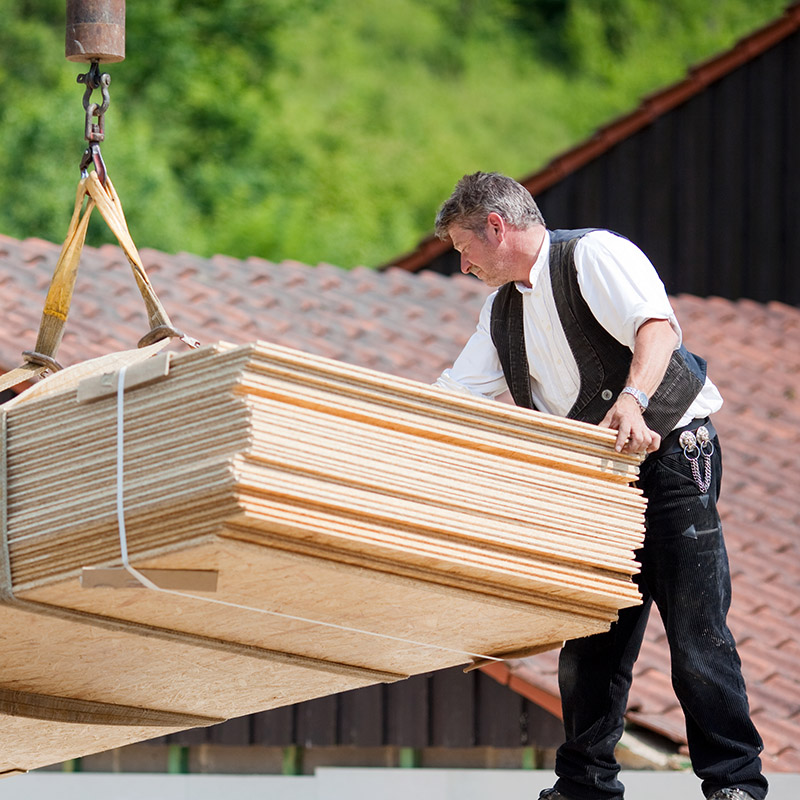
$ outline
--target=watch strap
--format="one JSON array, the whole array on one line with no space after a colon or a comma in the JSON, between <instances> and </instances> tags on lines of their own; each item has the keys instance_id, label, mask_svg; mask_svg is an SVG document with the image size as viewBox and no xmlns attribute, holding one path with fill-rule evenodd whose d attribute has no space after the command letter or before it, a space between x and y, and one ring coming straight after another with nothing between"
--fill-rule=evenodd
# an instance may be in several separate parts
<instances>
[{"instance_id":1,"label":"watch strap","mask_svg":"<svg viewBox=\"0 0 800 800\"><path fill-rule=\"evenodd\" d=\"M648 407L649 399L647 395L642 391L632 386L626 386L620 391L623 393L632 395L639 405L641 410L644 411Z\"/></svg>"}]
</instances>

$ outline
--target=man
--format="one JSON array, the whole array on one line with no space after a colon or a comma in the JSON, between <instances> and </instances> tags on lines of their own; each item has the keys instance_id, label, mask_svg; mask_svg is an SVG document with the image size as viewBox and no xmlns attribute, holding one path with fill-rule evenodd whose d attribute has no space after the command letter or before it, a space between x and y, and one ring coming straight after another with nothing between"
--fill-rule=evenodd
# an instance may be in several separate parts
<instances>
[{"instance_id":1,"label":"man","mask_svg":"<svg viewBox=\"0 0 800 800\"><path fill-rule=\"evenodd\" d=\"M486 300L476 330L455 363L436 380L440 387L494 397L508 389L517 404L615 429L617 451L645 454L638 483L648 501L645 542L637 554L642 569L637 579L644 603L622 611L609 632L567 642L560 654L559 677L566 740L556 756L557 784L539 795L550 800L620 800L624 795L613 750L621 735L632 673L653 601L661 611L671 651L673 686L684 710L692 764L708 800L762 800L768 792L759 757L763 744L751 721L739 657L726 621L730 598L730 574L716 505L721 479L721 450L710 416L720 408L723 399L706 374L705 362L682 347L680 327L655 269L643 253L627 239L606 230L548 231L535 201L519 183L496 173L477 173L463 177L436 217L436 233L461 253L461 270L499 289Z\"/></svg>"}]
</instances>

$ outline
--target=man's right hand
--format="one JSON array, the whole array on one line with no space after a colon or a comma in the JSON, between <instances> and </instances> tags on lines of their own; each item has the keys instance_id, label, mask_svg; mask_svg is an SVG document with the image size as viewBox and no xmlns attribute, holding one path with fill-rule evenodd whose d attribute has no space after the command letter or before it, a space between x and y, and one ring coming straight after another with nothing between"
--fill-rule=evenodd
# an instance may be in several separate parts
<instances>
[{"instance_id":1,"label":"man's right hand","mask_svg":"<svg viewBox=\"0 0 800 800\"><path fill-rule=\"evenodd\" d=\"M617 431L617 439L614 447L617 452L636 453L650 453L656 451L661 445L661 436L647 427L644 421L641 409L635 398L629 394L620 394L599 425Z\"/></svg>"}]
</instances>

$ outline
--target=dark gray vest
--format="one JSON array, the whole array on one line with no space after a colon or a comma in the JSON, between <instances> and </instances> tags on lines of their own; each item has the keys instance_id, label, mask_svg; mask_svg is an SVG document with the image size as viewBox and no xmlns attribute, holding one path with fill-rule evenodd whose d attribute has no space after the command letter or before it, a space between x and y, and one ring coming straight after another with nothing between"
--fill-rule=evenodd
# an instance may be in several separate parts
<instances>
[{"instance_id":1,"label":"dark gray vest","mask_svg":"<svg viewBox=\"0 0 800 800\"><path fill-rule=\"evenodd\" d=\"M596 424L602 420L624 386L629 372L632 356L630 349L611 336L594 317L580 291L573 256L575 245L582 236L594 229L550 231L550 275L555 302L560 321L579 369L580 387L578 396L567 417ZM516 404L535 409L531 394L530 379L524 336L522 296L513 282L501 287L493 304L491 319L491 336L501 362L509 389ZM706 362L682 347L672 355L663 380L651 398L643 417L649 428L664 436L673 429L702 388L706 373Z\"/></svg>"}]
</instances>

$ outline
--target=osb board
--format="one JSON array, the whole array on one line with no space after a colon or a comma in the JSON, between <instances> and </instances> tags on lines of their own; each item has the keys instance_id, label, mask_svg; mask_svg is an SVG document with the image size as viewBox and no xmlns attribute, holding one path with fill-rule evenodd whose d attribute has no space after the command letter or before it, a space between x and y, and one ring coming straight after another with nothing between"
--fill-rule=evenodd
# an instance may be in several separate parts
<instances>
[{"instance_id":1,"label":"osb board","mask_svg":"<svg viewBox=\"0 0 800 800\"><path fill-rule=\"evenodd\" d=\"M73 724L62 722L52 722L0 715L0 778L4 777L3 773L17 774L71 759L97 753L171 733L179 729L172 728Z\"/></svg>"},{"instance_id":2,"label":"osb board","mask_svg":"<svg viewBox=\"0 0 800 800\"><path fill-rule=\"evenodd\" d=\"M375 683L375 678L309 668L263 658L242 656L223 650L193 646L53 618L0 605L0 672L3 688L44 695L131 706L160 711L170 711L219 719L231 718ZM165 734L180 727L85 725L0 715L0 772L16 769L27 770Z\"/></svg>"},{"instance_id":3,"label":"osb board","mask_svg":"<svg viewBox=\"0 0 800 800\"><path fill-rule=\"evenodd\" d=\"M584 612L577 606L567 611L549 607L541 596L525 602L522 592L516 601L494 597L488 592L472 592L410 577L398 577L372 569L284 552L242 542L214 541L135 563L141 569L219 570L217 592L187 597L145 589L82 588L76 579L22 592L20 597L56 605L296 654L396 673L413 674L469 662L472 655L482 656L572 638L607 629L616 614Z\"/></svg>"},{"instance_id":4,"label":"osb board","mask_svg":"<svg viewBox=\"0 0 800 800\"><path fill-rule=\"evenodd\" d=\"M294 665L282 660L246 656L225 650L197 646L67 621L2 606L0 610L0 634L4 642L0 655L0 671L4 688L27 692L223 719L301 701L312 697L376 683L375 677L334 671Z\"/></svg>"}]
</instances>

